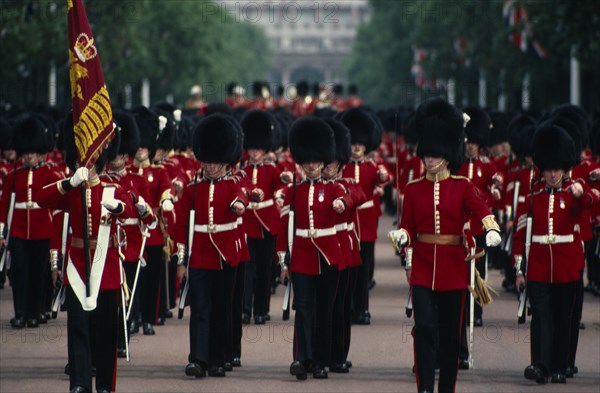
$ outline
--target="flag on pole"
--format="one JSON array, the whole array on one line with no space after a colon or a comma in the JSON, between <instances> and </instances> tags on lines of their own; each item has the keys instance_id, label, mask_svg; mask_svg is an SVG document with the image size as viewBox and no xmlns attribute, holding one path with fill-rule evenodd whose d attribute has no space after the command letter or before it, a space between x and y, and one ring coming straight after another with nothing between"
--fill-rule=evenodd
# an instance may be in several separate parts
<instances>
[{"instance_id":1,"label":"flag on pole","mask_svg":"<svg viewBox=\"0 0 600 393\"><path fill-rule=\"evenodd\" d=\"M526 53L528 52L536 55L540 58L545 58L548 56L547 52L539 40L534 36L532 27L529 21L528 14L525 8L521 3L514 0L504 0L503 5L503 17L506 25L510 30L509 37L509 41L516 46L520 48L522 52Z\"/></svg>"},{"instance_id":2,"label":"flag on pole","mask_svg":"<svg viewBox=\"0 0 600 393\"><path fill-rule=\"evenodd\" d=\"M73 115L73 127L78 160L80 166L92 167L98 157L114 137L111 103L104 79L97 49L83 5L81 0L67 0L67 5L70 75Z\"/></svg>"}]
</instances>

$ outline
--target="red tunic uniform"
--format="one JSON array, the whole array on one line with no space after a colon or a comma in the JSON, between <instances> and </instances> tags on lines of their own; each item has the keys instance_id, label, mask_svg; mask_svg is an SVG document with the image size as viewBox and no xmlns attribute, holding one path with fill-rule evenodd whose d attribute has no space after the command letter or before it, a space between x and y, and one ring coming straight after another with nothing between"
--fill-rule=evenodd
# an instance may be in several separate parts
<instances>
[{"instance_id":1,"label":"red tunic uniform","mask_svg":"<svg viewBox=\"0 0 600 393\"><path fill-rule=\"evenodd\" d=\"M358 226L358 234L361 242L374 242L377 238L377 221L378 215L375 206L374 197L373 193L376 186L386 183L379 179L378 173L379 169L372 161L367 160L355 161L353 160L343 168L342 176L354 179L362 188L368 201L357 207L356 213Z\"/></svg>"},{"instance_id":2,"label":"red tunic uniform","mask_svg":"<svg viewBox=\"0 0 600 393\"><path fill-rule=\"evenodd\" d=\"M527 276L528 281L534 281L552 283L564 283L580 280L580 271L584 266L583 245L580 238L575 232L575 226L579 223L582 212L587 208L591 207L597 200L594 194L588 191L581 198L574 198L571 192L561 188L556 190L544 189L536 192L533 196L533 216L532 239L528 257ZM526 222L531 196L527 196L525 202L521 204L517 212L517 225L514 239L513 256L523 256L525 251ZM565 188L570 184L562 184Z\"/></svg>"},{"instance_id":3,"label":"red tunic uniform","mask_svg":"<svg viewBox=\"0 0 600 393\"><path fill-rule=\"evenodd\" d=\"M11 190L15 192L15 202L10 233L11 237L29 240L50 239L52 227L51 225L52 213L48 208L43 208L37 203L38 193L44 186L55 182L63 177L54 167L43 162L34 167L20 166L16 172L12 171L6 176L3 186L2 198L0 200L0 223L7 223L7 219L11 196Z\"/></svg>"},{"instance_id":4,"label":"red tunic uniform","mask_svg":"<svg viewBox=\"0 0 600 393\"><path fill-rule=\"evenodd\" d=\"M132 218L137 216L137 211L128 194L118 185L100 183L99 181L95 184L91 184L88 193L88 213L90 218L89 237L92 243L97 239L101 215L101 201L104 188L109 187L114 187L114 198L122 202L124 209L120 214L112 214L111 227L111 236L106 256L105 265L100 285L100 290L114 290L120 288L121 275L117 249L112 238L116 232L116 218ZM62 210L69 213L71 223L82 223L83 213L81 201L81 187L65 192L59 181L48 185L38 192L35 201L46 208ZM81 279L85 284L84 263L84 257L82 245L83 231L82 224L73 224L72 229L72 237L69 246L69 259L74 265ZM95 247L91 247L91 260L94 264L93 258ZM68 273L65 278L65 283L69 283Z\"/></svg>"},{"instance_id":5,"label":"red tunic uniform","mask_svg":"<svg viewBox=\"0 0 600 393\"><path fill-rule=\"evenodd\" d=\"M195 212L195 222L192 251L188 266L192 268L199 268L213 270L223 270L223 261L235 266L239 261L239 250L237 240L237 215L232 211L231 206L238 201L244 202L245 197L238 182L224 178L213 180L204 178L190 184L185 188L181 199L178 204L178 216L186 218L176 222L174 241L178 244L187 244L188 218L193 205Z\"/></svg>"},{"instance_id":6,"label":"red tunic uniform","mask_svg":"<svg viewBox=\"0 0 600 393\"><path fill-rule=\"evenodd\" d=\"M494 207L495 202L492 196L491 191L494 184L494 178L500 176L501 176L493 162L488 158L484 156L479 156L472 159L467 159L457 171L457 175L465 177L469 179L477 189L478 193L490 208ZM470 223L471 225L471 231L474 236L483 235L484 232L481 226L473 216Z\"/></svg>"},{"instance_id":7,"label":"red tunic uniform","mask_svg":"<svg viewBox=\"0 0 600 393\"><path fill-rule=\"evenodd\" d=\"M348 198L343 186L335 183L327 183L319 180L315 182L305 181L288 190L286 193L276 245L276 252L286 252L288 245L288 229L289 211L293 198L295 209L295 225L296 231L294 236L290 264L290 271L311 275L319 275L320 271L319 255L322 255L330 266L338 266L342 257L335 230L336 220L337 215L334 211L332 205L334 200ZM350 205L348 200L345 205Z\"/></svg>"},{"instance_id":8,"label":"red tunic uniform","mask_svg":"<svg viewBox=\"0 0 600 393\"><path fill-rule=\"evenodd\" d=\"M279 228L279 212L275 203L275 193L284 186L280 179L281 172L274 163L268 162L255 165L251 163L242 169L246 174L246 185L250 186L249 192L255 189L261 189L264 193L264 199L260 202L250 202L243 217L244 229L249 238L255 239L259 239L263 238L262 227L273 235L277 235Z\"/></svg>"},{"instance_id":9,"label":"red tunic uniform","mask_svg":"<svg viewBox=\"0 0 600 393\"><path fill-rule=\"evenodd\" d=\"M471 214L478 220L491 215L491 211L478 195L475 187L467 178L455 176L446 177L442 176L440 181L433 181L425 177L420 178L407 185L403 204L403 213L400 228L406 230L409 236L409 246L414 247L410 286L422 286L438 291L466 289L469 283L469 264L465 262L466 253L463 244L433 244L419 241L419 234L434 234L462 236L464 224L469 220Z\"/></svg>"}]
</instances>

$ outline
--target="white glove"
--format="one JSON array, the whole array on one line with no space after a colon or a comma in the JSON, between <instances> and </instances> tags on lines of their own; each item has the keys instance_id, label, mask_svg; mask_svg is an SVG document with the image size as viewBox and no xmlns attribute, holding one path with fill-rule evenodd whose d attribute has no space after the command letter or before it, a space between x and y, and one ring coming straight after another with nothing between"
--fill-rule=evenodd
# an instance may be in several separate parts
<instances>
[{"instance_id":1,"label":"white glove","mask_svg":"<svg viewBox=\"0 0 600 393\"><path fill-rule=\"evenodd\" d=\"M408 238L408 234L406 230L400 229L398 230L393 230L388 232L388 237L400 247L403 247L407 245L409 240Z\"/></svg>"},{"instance_id":2,"label":"white glove","mask_svg":"<svg viewBox=\"0 0 600 393\"><path fill-rule=\"evenodd\" d=\"M122 202L118 200L113 198L109 198L107 199L102 201L102 205L108 210L112 212L120 210L121 203Z\"/></svg>"},{"instance_id":3,"label":"white glove","mask_svg":"<svg viewBox=\"0 0 600 393\"><path fill-rule=\"evenodd\" d=\"M494 230L491 230L487 232L485 240L486 240L486 246L489 247L494 247L498 246L501 242L502 240L499 232L498 232Z\"/></svg>"},{"instance_id":4,"label":"white glove","mask_svg":"<svg viewBox=\"0 0 600 393\"><path fill-rule=\"evenodd\" d=\"M69 180L70 185L75 188L82 184L83 182L88 181L89 170L85 167L79 167L73 175Z\"/></svg>"},{"instance_id":5,"label":"white glove","mask_svg":"<svg viewBox=\"0 0 600 393\"><path fill-rule=\"evenodd\" d=\"M147 212L147 206L145 201L143 197L141 195L138 199L137 203L135 205L140 216L144 216Z\"/></svg>"},{"instance_id":6,"label":"white glove","mask_svg":"<svg viewBox=\"0 0 600 393\"><path fill-rule=\"evenodd\" d=\"M174 207L174 206L173 202L169 199L167 199L163 201L161 205L164 212L169 212L173 211Z\"/></svg>"},{"instance_id":7,"label":"white glove","mask_svg":"<svg viewBox=\"0 0 600 393\"><path fill-rule=\"evenodd\" d=\"M185 263L186 247L185 245L181 243L177 243L177 265L184 265Z\"/></svg>"}]
</instances>

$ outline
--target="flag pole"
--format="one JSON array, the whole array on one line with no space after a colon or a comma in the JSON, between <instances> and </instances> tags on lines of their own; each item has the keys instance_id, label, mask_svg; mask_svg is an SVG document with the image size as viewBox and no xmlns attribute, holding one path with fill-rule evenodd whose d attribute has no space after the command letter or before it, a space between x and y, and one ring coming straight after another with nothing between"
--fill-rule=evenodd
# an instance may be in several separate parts
<instances>
[{"instance_id":1,"label":"flag pole","mask_svg":"<svg viewBox=\"0 0 600 393\"><path fill-rule=\"evenodd\" d=\"M89 188L88 182L83 182L81 189L81 198L82 208L83 242L84 264L85 283L86 285L86 297L90 297L90 250L89 233L88 214L87 191Z\"/></svg>"}]
</instances>

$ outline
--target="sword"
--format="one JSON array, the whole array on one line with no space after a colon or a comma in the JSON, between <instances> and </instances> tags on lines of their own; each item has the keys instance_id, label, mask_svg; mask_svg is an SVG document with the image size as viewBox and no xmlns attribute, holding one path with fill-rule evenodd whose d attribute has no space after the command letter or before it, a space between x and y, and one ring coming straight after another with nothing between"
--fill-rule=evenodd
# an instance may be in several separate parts
<instances>
[{"instance_id":1,"label":"sword","mask_svg":"<svg viewBox=\"0 0 600 393\"><path fill-rule=\"evenodd\" d=\"M127 310L126 301L126 289L125 291L126 280L124 276L123 255L121 249L122 245L121 240L121 225L117 223L117 234L118 256L119 264L121 295L121 300L123 323L125 344L126 360L128 363L130 360L128 340ZM130 305L132 302L130 297L130 299Z\"/></svg>"},{"instance_id":2,"label":"sword","mask_svg":"<svg viewBox=\"0 0 600 393\"><path fill-rule=\"evenodd\" d=\"M406 307L405 308L405 312L407 317L410 318L412 317L413 310L412 297L412 293L410 290L409 295L407 301Z\"/></svg>"},{"instance_id":3,"label":"sword","mask_svg":"<svg viewBox=\"0 0 600 393\"><path fill-rule=\"evenodd\" d=\"M470 293L469 322L469 356L468 361L469 365L469 369L472 369L474 361L473 356L474 329L474 299L475 277L475 258L472 258L470 264L470 281L471 289ZM476 250L473 246L471 249L471 253L473 256L476 254Z\"/></svg>"},{"instance_id":4,"label":"sword","mask_svg":"<svg viewBox=\"0 0 600 393\"><path fill-rule=\"evenodd\" d=\"M66 247L68 234L69 224L69 213L65 212L63 215L63 223L61 241L61 255L62 259L61 268L61 276L59 277L64 277L66 261L65 259L66 255ZM52 306L52 319L57 319L58 311L61 305L64 304L66 294L63 281L61 278L60 283L60 287L53 301Z\"/></svg>"},{"instance_id":5,"label":"sword","mask_svg":"<svg viewBox=\"0 0 600 393\"><path fill-rule=\"evenodd\" d=\"M519 288L519 297L518 314L517 312L518 320L518 324L524 324L526 320L526 316L525 311L527 300L527 290L526 286ZM531 245L532 225L532 216L527 218L525 251L526 269L525 277L527 277L527 269L529 264L528 258Z\"/></svg>"},{"instance_id":6,"label":"sword","mask_svg":"<svg viewBox=\"0 0 600 393\"><path fill-rule=\"evenodd\" d=\"M147 238L150 236L148 227L146 226L144 229L142 236L142 242L138 259L134 281L132 290L131 290L129 307L128 307L126 315L126 319L129 320L134 301L133 301L137 287L139 275L141 268L146 266L146 262L143 256L144 251Z\"/></svg>"},{"instance_id":7,"label":"sword","mask_svg":"<svg viewBox=\"0 0 600 393\"><path fill-rule=\"evenodd\" d=\"M9 250L9 246L11 227L14 209L16 194L17 193L13 192L11 194L8 213L7 220L7 229L6 244L4 252L0 260L0 271L3 271L5 265L8 258Z\"/></svg>"},{"instance_id":8,"label":"sword","mask_svg":"<svg viewBox=\"0 0 600 393\"><path fill-rule=\"evenodd\" d=\"M188 258L187 271L189 276L189 263L191 259L193 240L194 235L195 217L195 209L191 209L189 214L188 241L188 248L187 252ZM184 314L185 302L189 289L189 281L190 280L186 279L184 285L179 301L178 310L178 319L182 319Z\"/></svg>"}]
</instances>

